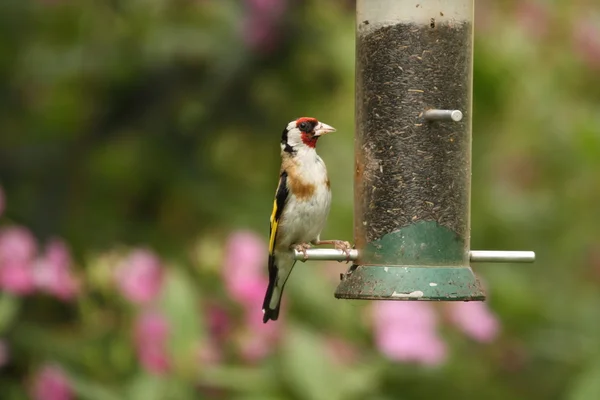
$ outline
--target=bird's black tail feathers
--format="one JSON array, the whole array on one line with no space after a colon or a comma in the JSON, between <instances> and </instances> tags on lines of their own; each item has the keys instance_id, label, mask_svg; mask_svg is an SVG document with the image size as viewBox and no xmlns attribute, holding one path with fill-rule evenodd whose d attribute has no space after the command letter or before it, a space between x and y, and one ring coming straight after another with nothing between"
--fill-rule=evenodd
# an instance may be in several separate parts
<instances>
[{"instance_id":1,"label":"bird's black tail feathers","mask_svg":"<svg viewBox=\"0 0 600 400\"><path fill-rule=\"evenodd\" d=\"M270 320L276 321L278 319L283 289L288 278L295 263L294 257L294 253L286 254L279 254L278 252L277 261L274 254L270 254L268 262L269 282L263 304L263 324Z\"/></svg>"},{"instance_id":2,"label":"bird's black tail feathers","mask_svg":"<svg viewBox=\"0 0 600 400\"><path fill-rule=\"evenodd\" d=\"M275 286L277 279L277 268L275 264L275 259L274 255L270 254L268 261L269 281L265 297L262 308L263 312L263 324L270 320L274 321L278 319L279 313L279 302L275 309L270 309L270 303L274 292Z\"/></svg>"}]
</instances>

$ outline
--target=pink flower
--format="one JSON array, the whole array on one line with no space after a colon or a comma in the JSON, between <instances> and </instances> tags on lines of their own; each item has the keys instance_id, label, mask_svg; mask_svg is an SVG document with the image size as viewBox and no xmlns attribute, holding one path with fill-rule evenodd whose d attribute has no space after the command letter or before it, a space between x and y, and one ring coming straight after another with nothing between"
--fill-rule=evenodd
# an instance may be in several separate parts
<instances>
[{"instance_id":1,"label":"pink flower","mask_svg":"<svg viewBox=\"0 0 600 400\"><path fill-rule=\"evenodd\" d=\"M37 261L35 265L35 280L38 288L63 300L69 300L75 297L78 291L78 285L70 270L71 266L71 260L69 251L65 243L59 239L54 239L47 244L44 254Z\"/></svg>"},{"instance_id":2,"label":"pink flower","mask_svg":"<svg viewBox=\"0 0 600 400\"><path fill-rule=\"evenodd\" d=\"M259 16L253 15L245 18L243 32L244 30L243 38L246 45L263 53L271 53L275 48L277 39L272 24Z\"/></svg>"},{"instance_id":3,"label":"pink flower","mask_svg":"<svg viewBox=\"0 0 600 400\"><path fill-rule=\"evenodd\" d=\"M262 360L271 353L273 349L271 344L263 338L251 332L245 332L239 339L238 344L241 357L246 361L250 363L256 363Z\"/></svg>"},{"instance_id":4,"label":"pink flower","mask_svg":"<svg viewBox=\"0 0 600 400\"><path fill-rule=\"evenodd\" d=\"M516 14L517 20L525 31L531 36L537 39L543 38L547 34L550 19L547 5L538 3L537 1L523 1L516 4Z\"/></svg>"},{"instance_id":5,"label":"pink flower","mask_svg":"<svg viewBox=\"0 0 600 400\"><path fill-rule=\"evenodd\" d=\"M267 244L258 236L252 232L242 231L231 235L226 246L226 253L223 270L225 286L230 296L244 307L245 312L244 319L245 325L238 339L238 347L242 357L247 361L254 362L261 360L269 354L276 345L279 332L282 322L263 324L262 304L268 283L266 275L267 261Z\"/></svg>"},{"instance_id":6,"label":"pink flower","mask_svg":"<svg viewBox=\"0 0 600 400\"><path fill-rule=\"evenodd\" d=\"M17 226L11 226L0 230L0 263L11 261L16 261L28 263L33 259L37 250L37 247L35 239L29 230L23 227Z\"/></svg>"},{"instance_id":7,"label":"pink flower","mask_svg":"<svg viewBox=\"0 0 600 400\"><path fill-rule=\"evenodd\" d=\"M274 50L278 40L277 29L277 25L286 8L286 2L282 0L247 0L248 11L248 15L244 21L243 38L248 45L253 48L264 53Z\"/></svg>"},{"instance_id":8,"label":"pink flower","mask_svg":"<svg viewBox=\"0 0 600 400\"><path fill-rule=\"evenodd\" d=\"M341 338L335 337L329 337L325 339L326 346L326 350L331 358L336 364L341 365L349 365L355 363L358 358L359 353L358 349L351 343Z\"/></svg>"},{"instance_id":9,"label":"pink flower","mask_svg":"<svg viewBox=\"0 0 600 400\"><path fill-rule=\"evenodd\" d=\"M600 69L600 31L599 24L589 19L582 18L582 21L579 18L573 34L573 39L575 50L580 55L590 68L595 68Z\"/></svg>"},{"instance_id":10,"label":"pink flower","mask_svg":"<svg viewBox=\"0 0 600 400\"><path fill-rule=\"evenodd\" d=\"M0 267L0 288L16 295L24 295L31 294L35 289L34 275L30 263L13 260L4 262Z\"/></svg>"},{"instance_id":11,"label":"pink flower","mask_svg":"<svg viewBox=\"0 0 600 400\"><path fill-rule=\"evenodd\" d=\"M156 312L145 312L135 321L134 339L137 352L138 358L142 366L148 371L155 374L163 374L169 371L170 365L167 350L167 344L169 332L168 324L165 318L160 314Z\"/></svg>"},{"instance_id":12,"label":"pink flower","mask_svg":"<svg viewBox=\"0 0 600 400\"><path fill-rule=\"evenodd\" d=\"M437 366L443 364L446 358L446 345L436 334L412 332L401 333L401 327L394 330L390 329L383 330L377 337L376 342L378 349L391 360L403 362L413 362L429 366Z\"/></svg>"},{"instance_id":13,"label":"pink flower","mask_svg":"<svg viewBox=\"0 0 600 400\"><path fill-rule=\"evenodd\" d=\"M447 310L450 321L468 336L473 339L480 342L491 342L497 337L500 328L499 323L495 315L489 310L484 302L452 302L447 305Z\"/></svg>"},{"instance_id":14,"label":"pink flower","mask_svg":"<svg viewBox=\"0 0 600 400\"><path fill-rule=\"evenodd\" d=\"M15 294L22 295L31 293L35 290L32 265L32 261L36 251L36 245L34 237L26 228L18 226L11 226L0 230L0 288Z\"/></svg>"},{"instance_id":15,"label":"pink flower","mask_svg":"<svg viewBox=\"0 0 600 400\"><path fill-rule=\"evenodd\" d=\"M259 362L273 352L273 350L277 347L281 329L281 321L264 324L262 321L262 301L258 303L251 303L246 309L246 313L244 319L245 327L238 339L238 347L242 358L246 361L252 363Z\"/></svg>"},{"instance_id":16,"label":"pink flower","mask_svg":"<svg viewBox=\"0 0 600 400\"><path fill-rule=\"evenodd\" d=\"M68 378L60 367L56 365L45 365L36 374L34 378L32 392L32 398L35 400L69 400L73 398L73 394L71 388Z\"/></svg>"},{"instance_id":17,"label":"pink flower","mask_svg":"<svg viewBox=\"0 0 600 400\"><path fill-rule=\"evenodd\" d=\"M229 345L229 340L232 328L232 322L226 310L217 304L211 304L206 309L206 321L208 334L208 338L199 345L197 354L198 360L202 365L210 365L219 363L223 358L223 347Z\"/></svg>"},{"instance_id":18,"label":"pink flower","mask_svg":"<svg viewBox=\"0 0 600 400\"><path fill-rule=\"evenodd\" d=\"M475 29L479 32L484 32L486 33L494 29L497 24L497 22L494 17L498 15L497 6L495 0L478 0L477 5L475 8Z\"/></svg>"},{"instance_id":19,"label":"pink flower","mask_svg":"<svg viewBox=\"0 0 600 400\"><path fill-rule=\"evenodd\" d=\"M215 341L220 342L225 341L230 332L232 327L232 323L228 314L225 309L217 305L211 305L207 311L207 318L208 330L211 336Z\"/></svg>"},{"instance_id":20,"label":"pink flower","mask_svg":"<svg viewBox=\"0 0 600 400\"><path fill-rule=\"evenodd\" d=\"M267 259L267 244L257 235L251 232L241 231L231 235L228 240L226 245L224 265L222 270L226 288L230 297L242 304L253 304L260 303L259 308L261 308L264 295L267 287L268 281L266 277Z\"/></svg>"},{"instance_id":21,"label":"pink flower","mask_svg":"<svg viewBox=\"0 0 600 400\"><path fill-rule=\"evenodd\" d=\"M278 336L280 323L278 320L277 322L263 323L262 319L263 315L262 310L262 299L260 303L250 304L246 311L245 318L245 323L247 328L258 335L265 337L269 340L275 340Z\"/></svg>"},{"instance_id":22,"label":"pink flower","mask_svg":"<svg viewBox=\"0 0 600 400\"><path fill-rule=\"evenodd\" d=\"M197 355L198 361L201 365L212 365L217 364L222 361L223 357L222 350L220 346L216 344L212 340L208 340L199 346Z\"/></svg>"},{"instance_id":23,"label":"pink flower","mask_svg":"<svg viewBox=\"0 0 600 400\"><path fill-rule=\"evenodd\" d=\"M253 12L261 13L273 16L278 16L282 15L286 7L286 0L245 0L250 10Z\"/></svg>"},{"instance_id":24,"label":"pink flower","mask_svg":"<svg viewBox=\"0 0 600 400\"><path fill-rule=\"evenodd\" d=\"M144 249L139 249L132 252L122 264L118 268L116 274L116 279L122 294L126 298L130 301L137 304L147 304L156 298L159 294L162 287L163 279L163 273L161 263L159 259L152 251Z\"/></svg>"},{"instance_id":25,"label":"pink flower","mask_svg":"<svg viewBox=\"0 0 600 400\"><path fill-rule=\"evenodd\" d=\"M437 331L437 316L432 306L425 302L391 301L379 301L374 304L373 314L376 346L387 358L395 361L414 362L430 366L436 366L442 364L446 358L446 347L444 343L439 337Z\"/></svg>"}]
</instances>

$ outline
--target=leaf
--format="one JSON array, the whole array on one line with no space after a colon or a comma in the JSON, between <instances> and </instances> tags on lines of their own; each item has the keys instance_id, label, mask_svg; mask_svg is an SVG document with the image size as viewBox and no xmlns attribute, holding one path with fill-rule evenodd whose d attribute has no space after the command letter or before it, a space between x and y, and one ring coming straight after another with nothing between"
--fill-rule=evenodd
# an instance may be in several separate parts
<instances>
[{"instance_id":1,"label":"leaf","mask_svg":"<svg viewBox=\"0 0 600 400\"><path fill-rule=\"evenodd\" d=\"M16 297L6 294L0 295L0 334L6 331L9 326L14 320L19 310L20 302Z\"/></svg>"},{"instance_id":2,"label":"leaf","mask_svg":"<svg viewBox=\"0 0 600 400\"><path fill-rule=\"evenodd\" d=\"M128 394L127 398L133 400L162 400L166 388L165 381L159 377L151 376L145 373L141 373L134 378L131 382L127 392Z\"/></svg>"},{"instance_id":3,"label":"leaf","mask_svg":"<svg viewBox=\"0 0 600 400\"><path fill-rule=\"evenodd\" d=\"M374 385L381 373L381 369L371 364L362 364L360 365L344 367L341 373L344 384L342 388L342 397L345 399L358 399L369 398L373 393L374 389Z\"/></svg>"},{"instance_id":4,"label":"leaf","mask_svg":"<svg viewBox=\"0 0 600 400\"><path fill-rule=\"evenodd\" d=\"M276 389L272 378L273 374L270 368L252 368L227 365L221 365L221 366L202 369L199 376L198 382L199 384L235 392L244 392L245 394L254 393L259 393L262 397Z\"/></svg>"},{"instance_id":5,"label":"leaf","mask_svg":"<svg viewBox=\"0 0 600 400\"><path fill-rule=\"evenodd\" d=\"M83 400L118 400L122 397L110 389L104 386L88 380L69 372L68 375L71 386L77 395L77 398Z\"/></svg>"},{"instance_id":6,"label":"leaf","mask_svg":"<svg viewBox=\"0 0 600 400\"><path fill-rule=\"evenodd\" d=\"M325 327L328 331L347 332L347 337L360 338L361 332L360 319L356 316L361 313L365 303L360 301L343 300L335 299L334 294L337 284L328 279L323 279L323 273L317 268L327 268L336 269L340 272L345 272L348 268L345 264L332 262L321 265L313 265L298 262L293 272L293 282L287 284L286 289L294 301L294 305L305 317L321 327Z\"/></svg>"},{"instance_id":7,"label":"leaf","mask_svg":"<svg viewBox=\"0 0 600 400\"><path fill-rule=\"evenodd\" d=\"M161 300L161 307L169 323L170 330L169 339L169 346L174 367L190 378L195 376L197 364L197 349L204 335L203 323L201 316L199 297L191 279L178 269L171 268L167 276L166 283Z\"/></svg>"},{"instance_id":8,"label":"leaf","mask_svg":"<svg viewBox=\"0 0 600 400\"><path fill-rule=\"evenodd\" d=\"M575 382L568 396L568 400L595 400L600 399L600 364L598 364L589 369L585 370L579 377L575 379Z\"/></svg>"},{"instance_id":9,"label":"leaf","mask_svg":"<svg viewBox=\"0 0 600 400\"><path fill-rule=\"evenodd\" d=\"M231 398L231 400L285 400L289 398L282 395L275 395L255 394L243 394Z\"/></svg>"},{"instance_id":10,"label":"leaf","mask_svg":"<svg viewBox=\"0 0 600 400\"><path fill-rule=\"evenodd\" d=\"M327 357L326 349L322 340L314 333L292 325L289 329L282 347L282 361L284 365L285 377L299 398L311 400L331 400L342 399L344 380Z\"/></svg>"},{"instance_id":11,"label":"leaf","mask_svg":"<svg viewBox=\"0 0 600 400\"><path fill-rule=\"evenodd\" d=\"M147 373L140 373L131 381L127 393L129 395L123 398L134 400L161 400L166 399L189 400L193 400L199 398L193 381L186 381L170 376L158 376Z\"/></svg>"},{"instance_id":12,"label":"leaf","mask_svg":"<svg viewBox=\"0 0 600 400\"><path fill-rule=\"evenodd\" d=\"M347 365L339 365L332 360L325 341L316 333L293 325L288 328L285 341L282 345L281 355L283 366L282 370L286 374L283 378L302 399L317 400L325 399L329 400L342 399L347 400L369 398L373 393L382 369L372 363L359 362Z\"/></svg>"}]
</instances>

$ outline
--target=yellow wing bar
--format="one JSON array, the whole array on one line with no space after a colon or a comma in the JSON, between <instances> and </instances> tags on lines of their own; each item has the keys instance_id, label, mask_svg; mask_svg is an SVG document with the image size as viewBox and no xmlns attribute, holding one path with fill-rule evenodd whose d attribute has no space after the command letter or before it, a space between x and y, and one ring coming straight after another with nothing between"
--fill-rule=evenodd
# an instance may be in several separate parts
<instances>
[{"instance_id":1,"label":"yellow wing bar","mask_svg":"<svg viewBox=\"0 0 600 400\"><path fill-rule=\"evenodd\" d=\"M274 202L273 209L270 219L269 253L273 254L275 245L278 226L281 217L286 203L289 192L287 186L287 173L284 169L281 173L278 186L275 194L275 198Z\"/></svg>"},{"instance_id":2,"label":"yellow wing bar","mask_svg":"<svg viewBox=\"0 0 600 400\"><path fill-rule=\"evenodd\" d=\"M273 210L270 219L270 228L269 249L269 253L272 254L274 250L275 240L276 235L277 231L278 221L276 220L277 208L277 199L274 200Z\"/></svg>"}]
</instances>

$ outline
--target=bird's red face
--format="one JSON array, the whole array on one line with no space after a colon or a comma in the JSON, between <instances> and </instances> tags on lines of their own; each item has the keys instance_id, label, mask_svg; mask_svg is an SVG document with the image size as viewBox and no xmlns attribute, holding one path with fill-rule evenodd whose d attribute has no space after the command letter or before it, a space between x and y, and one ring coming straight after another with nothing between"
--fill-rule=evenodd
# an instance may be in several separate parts
<instances>
[{"instance_id":1,"label":"bird's red face","mask_svg":"<svg viewBox=\"0 0 600 400\"><path fill-rule=\"evenodd\" d=\"M335 131L335 128L321 122L314 118L308 117L303 117L290 122L284 131L282 137L282 148L288 152L292 152L300 146L306 146L310 148L315 148L318 138L328 133Z\"/></svg>"}]
</instances>

